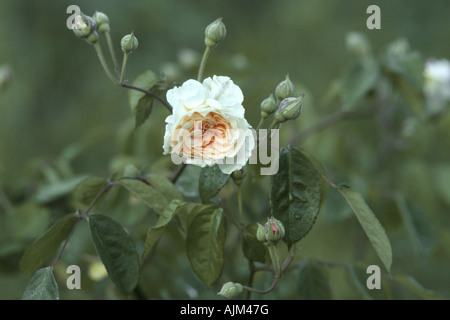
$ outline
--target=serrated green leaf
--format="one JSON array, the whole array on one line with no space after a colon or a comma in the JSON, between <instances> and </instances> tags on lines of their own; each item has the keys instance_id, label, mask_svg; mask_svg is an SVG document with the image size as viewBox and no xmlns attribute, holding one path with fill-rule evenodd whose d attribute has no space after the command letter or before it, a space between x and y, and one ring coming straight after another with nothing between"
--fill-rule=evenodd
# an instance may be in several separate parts
<instances>
[{"instance_id":1,"label":"serrated green leaf","mask_svg":"<svg viewBox=\"0 0 450 320\"><path fill-rule=\"evenodd\" d=\"M283 239L289 246L303 238L311 229L320 210L322 195L321 183L320 178L313 164L303 152L296 148L287 147L280 150L279 172L271 177L270 196L270 201L273 216L282 222L285 228L285 235Z\"/></svg>"},{"instance_id":2,"label":"serrated green leaf","mask_svg":"<svg viewBox=\"0 0 450 320\"><path fill-rule=\"evenodd\" d=\"M101 190L105 188L108 183L106 179L99 177L88 177L76 185L72 193L72 201L74 206L82 210L86 209L100 192Z\"/></svg>"},{"instance_id":3,"label":"serrated green leaf","mask_svg":"<svg viewBox=\"0 0 450 320\"><path fill-rule=\"evenodd\" d=\"M183 201L177 200L173 200L160 216L156 224L148 230L143 252L141 258L141 262L144 262L147 257L151 252L157 242L164 231L167 225L172 219L175 215L179 208L185 204Z\"/></svg>"},{"instance_id":4,"label":"serrated green leaf","mask_svg":"<svg viewBox=\"0 0 450 320\"><path fill-rule=\"evenodd\" d=\"M76 214L71 214L65 216L58 221L44 234L33 243L24 253L20 262L20 270L31 274L39 268L51 258L55 256L61 244L68 236L73 227L79 218Z\"/></svg>"},{"instance_id":5,"label":"serrated green leaf","mask_svg":"<svg viewBox=\"0 0 450 320\"><path fill-rule=\"evenodd\" d=\"M375 215L360 194L353 190L346 188L339 188L338 190L343 196L355 214L357 218L375 250L388 271L389 271L392 263L392 249L389 240L383 227Z\"/></svg>"},{"instance_id":6,"label":"serrated green leaf","mask_svg":"<svg viewBox=\"0 0 450 320\"><path fill-rule=\"evenodd\" d=\"M59 289L53 274L53 268L54 267L50 266L45 268L40 269L35 272L29 282L22 296L22 300L59 300Z\"/></svg>"},{"instance_id":7,"label":"serrated green leaf","mask_svg":"<svg viewBox=\"0 0 450 320\"><path fill-rule=\"evenodd\" d=\"M328 300L332 299L332 295L327 273L324 268L317 265L306 260L299 268L298 281L298 290L300 299L305 300Z\"/></svg>"},{"instance_id":8,"label":"serrated green leaf","mask_svg":"<svg viewBox=\"0 0 450 320\"><path fill-rule=\"evenodd\" d=\"M208 166L202 168L199 178L199 194L201 199L204 203L208 201L212 198L217 195L229 179L230 175L223 173L220 169L218 165L215 165L210 167Z\"/></svg>"},{"instance_id":9,"label":"serrated green leaf","mask_svg":"<svg viewBox=\"0 0 450 320\"><path fill-rule=\"evenodd\" d=\"M222 209L209 205L197 206L197 210L192 218L187 231L186 245L188 258L193 269L203 282L209 287L219 278L222 272L224 261L224 255L223 246L226 234L226 227L225 220Z\"/></svg>"},{"instance_id":10,"label":"serrated green leaf","mask_svg":"<svg viewBox=\"0 0 450 320\"><path fill-rule=\"evenodd\" d=\"M98 254L102 261L107 271L109 276L120 292L126 296L136 287L139 276L139 257L133 241L120 223L107 216L99 214L91 214L88 218L91 236Z\"/></svg>"},{"instance_id":11,"label":"serrated green leaf","mask_svg":"<svg viewBox=\"0 0 450 320\"><path fill-rule=\"evenodd\" d=\"M168 205L169 203L165 196L160 192L151 186L142 181L135 179L121 179L119 183L123 186L133 194L143 201L151 208L157 212L157 213L162 214L164 210Z\"/></svg>"},{"instance_id":12,"label":"serrated green leaf","mask_svg":"<svg viewBox=\"0 0 450 320\"><path fill-rule=\"evenodd\" d=\"M257 240L256 236L256 232L258 227L257 224L251 224L246 227L246 232L243 233L242 250L245 257L250 261L266 263L270 260L267 249L261 241Z\"/></svg>"},{"instance_id":13,"label":"serrated green leaf","mask_svg":"<svg viewBox=\"0 0 450 320\"><path fill-rule=\"evenodd\" d=\"M146 70L136 76L132 82L134 86L148 90L150 90L159 80L160 82L160 78L157 74L150 70ZM129 90L128 93L129 104L131 109L131 112L134 113L137 111L137 108L142 97L144 97L146 94L140 91L134 90Z\"/></svg>"},{"instance_id":14,"label":"serrated green leaf","mask_svg":"<svg viewBox=\"0 0 450 320\"><path fill-rule=\"evenodd\" d=\"M135 129L137 129L147 120L151 113L153 107L154 97L147 95L145 95L141 98L140 98L136 107L135 125Z\"/></svg>"},{"instance_id":15,"label":"serrated green leaf","mask_svg":"<svg viewBox=\"0 0 450 320\"><path fill-rule=\"evenodd\" d=\"M349 110L356 102L367 94L375 85L379 77L379 65L375 59L362 59L358 60L355 60L345 71L341 79L341 94L343 106L344 109Z\"/></svg>"}]
</instances>

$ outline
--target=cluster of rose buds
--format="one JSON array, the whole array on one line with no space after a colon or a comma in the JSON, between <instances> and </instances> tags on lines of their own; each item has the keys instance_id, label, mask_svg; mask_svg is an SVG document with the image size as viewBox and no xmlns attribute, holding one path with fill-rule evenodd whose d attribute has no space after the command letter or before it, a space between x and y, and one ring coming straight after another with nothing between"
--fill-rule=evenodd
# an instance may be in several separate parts
<instances>
[{"instance_id":1,"label":"cluster of rose buds","mask_svg":"<svg viewBox=\"0 0 450 320\"><path fill-rule=\"evenodd\" d=\"M277 124L282 123L288 120L295 120L300 114L302 109L303 103L303 94L295 98L295 89L294 85L287 74L285 80L279 83L276 88L274 94L272 92L267 98L263 100L260 106L261 112L261 118L264 119L275 113L275 120Z\"/></svg>"},{"instance_id":2,"label":"cluster of rose buds","mask_svg":"<svg viewBox=\"0 0 450 320\"><path fill-rule=\"evenodd\" d=\"M109 19L107 15L101 12L96 11L92 17L86 15L82 13L76 17L75 24L73 30L75 35L80 38L85 39L88 43L95 44L98 40L98 31L104 34L108 34L110 32L110 28ZM131 33L123 37L121 41L121 47L123 52L128 54L137 49L138 45L138 41L136 37Z\"/></svg>"}]
</instances>

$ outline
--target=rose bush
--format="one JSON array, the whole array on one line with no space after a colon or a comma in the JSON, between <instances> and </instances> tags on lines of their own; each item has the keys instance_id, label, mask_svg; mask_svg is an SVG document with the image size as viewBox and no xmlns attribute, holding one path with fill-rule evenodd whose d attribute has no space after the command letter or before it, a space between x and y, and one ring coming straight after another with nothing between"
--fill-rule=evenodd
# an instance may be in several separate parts
<instances>
[{"instance_id":1,"label":"rose bush","mask_svg":"<svg viewBox=\"0 0 450 320\"><path fill-rule=\"evenodd\" d=\"M255 145L250 125L245 118L245 110L242 104L244 99L242 91L228 76L215 76L204 80L203 83L190 79L179 86L167 91L167 99L173 108L173 114L166 118L166 128L163 148L165 154L171 154L175 163L181 160L188 164L193 164L203 167L218 164L223 173L228 174L243 167L247 162Z\"/></svg>"}]
</instances>

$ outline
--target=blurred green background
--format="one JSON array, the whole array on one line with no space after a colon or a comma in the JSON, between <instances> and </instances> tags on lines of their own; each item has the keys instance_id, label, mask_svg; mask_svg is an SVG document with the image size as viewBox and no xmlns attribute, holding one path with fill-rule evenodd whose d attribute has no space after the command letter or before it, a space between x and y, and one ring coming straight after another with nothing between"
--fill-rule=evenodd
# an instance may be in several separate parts
<instances>
[{"instance_id":1,"label":"blurred green background","mask_svg":"<svg viewBox=\"0 0 450 320\"><path fill-rule=\"evenodd\" d=\"M127 138L133 141L133 147L120 134L134 122L129 108L126 89L117 87L105 75L91 46L76 37L66 26L66 8L72 4L80 6L84 13L91 15L98 9L109 16L117 54L121 61L120 38L133 30L139 41L139 49L130 56L127 73L129 82L138 73L148 69L167 73L171 79L181 82L196 77L196 67L184 66L180 55L187 52L194 56L203 53L204 27L220 16L227 27L227 38L213 51L204 75L229 75L244 92L247 118L255 127L259 120L259 104L288 73L300 93L306 93L303 115L293 125L287 126L280 145L288 144L289 137L338 110L339 104L324 101L329 88L353 58L345 47L345 37L351 31L359 31L367 35L376 53L398 38L405 38L423 57L450 58L449 19L450 2L443 0L376 1L381 9L381 30L368 30L366 9L374 1L326 0L317 1L281 0L244 0L86 1L47 0L43 1L3 0L0 4L0 64L10 67L11 79L0 95L0 180L3 202L15 206L36 191L36 186L51 179L52 172L46 170L62 158L71 159L65 175L109 175L113 166L112 160L117 154L136 155L147 165L161 158L164 129L163 122L168 112L160 105L155 105L151 118L137 131ZM404 149L391 151L388 157L379 158L379 148L391 127L369 120L348 121L336 125L306 140L302 145L323 163L334 182L346 182L362 193L386 229L394 250L393 273L411 275L426 288L450 297L450 254L449 179L450 121L447 113L441 119L418 129L417 137ZM362 261L380 265L359 226L339 197L330 189L327 203L311 233L300 244L299 256L339 263ZM11 247L0 246L0 258L5 266L0 272L0 299L19 299L30 277L14 268L19 258L10 255ZM341 267L329 271L335 298L354 298L358 296L345 278ZM11 226L5 223L0 227L0 243L5 243ZM35 234L19 236L17 241L25 245L41 234L34 229ZM86 298L97 297L85 292L73 296L68 292L67 297ZM409 216L397 208L404 198ZM257 196L246 199L250 211ZM0 209L0 222L6 215L4 204ZM289 299L291 293L281 291L279 297ZM416 297L406 292L401 298ZM39 231L46 230L52 218ZM280 286L288 286L289 282L281 282ZM162 294L157 297L178 297ZM177 261L187 261L183 255ZM254 212L255 219L262 219Z\"/></svg>"}]
</instances>

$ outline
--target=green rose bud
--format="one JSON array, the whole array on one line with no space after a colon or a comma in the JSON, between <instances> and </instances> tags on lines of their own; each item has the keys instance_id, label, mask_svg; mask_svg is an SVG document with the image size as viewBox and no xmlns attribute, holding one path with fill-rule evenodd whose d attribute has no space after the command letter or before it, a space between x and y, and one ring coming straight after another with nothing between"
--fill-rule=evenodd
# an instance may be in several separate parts
<instances>
[{"instance_id":1,"label":"green rose bud","mask_svg":"<svg viewBox=\"0 0 450 320\"><path fill-rule=\"evenodd\" d=\"M267 241L274 243L278 242L279 240L283 238L285 234L285 230L283 224L278 220L272 217L268 219L268 221L265 226L265 237Z\"/></svg>"},{"instance_id":2,"label":"green rose bud","mask_svg":"<svg viewBox=\"0 0 450 320\"><path fill-rule=\"evenodd\" d=\"M107 15L101 12L96 11L93 16L93 18L99 31L103 33L107 33L110 32L109 19Z\"/></svg>"},{"instance_id":3,"label":"green rose bud","mask_svg":"<svg viewBox=\"0 0 450 320\"><path fill-rule=\"evenodd\" d=\"M136 37L135 37L133 33L126 35L122 38L121 43L121 47L123 52L126 53L130 53L137 49L138 45L138 41Z\"/></svg>"},{"instance_id":4,"label":"green rose bud","mask_svg":"<svg viewBox=\"0 0 450 320\"><path fill-rule=\"evenodd\" d=\"M98 39L98 35L96 31L96 27L95 22L92 18L87 16L83 14L80 14L82 15L76 17L75 21L75 25L73 29L75 35L80 38L84 38L87 42L92 43L96 43Z\"/></svg>"},{"instance_id":5,"label":"green rose bud","mask_svg":"<svg viewBox=\"0 0 450 320\"><path fill-rule=\"evenodd\" d=\"M222 18L219 18L206 27L205 32L205 44L207 47L211 47L211 48L216 46L225 38L226 34L226 28L222 21Z\"/></svg>"},{"instance_id":6,"label":"green rose bud","mask_svg":"<svg viewBox=\"0 0 450 320\"><path fill-rule=\"evenodd\" d=\"M303 103L303 98L304 94L298 97L299 98L291 97L287 98L282 101L277 111L275 116L278 123L282 123L288 120L295 120L300 114L302 109Z\"/></svg>"},{"instance_id":7,"label":"green rose bud","mask_svg":"<svg viewBox=\"0 0 450 320\"><path fill-rule=\"evenodd\" d=\"M260 106L261 112L261 116L264 120L266 118L274 112L275 112L276 108L277 108L277 104L273 94L272 93L269 97L262 101L261 105Z\"/></svg>"},{"instance_id":8,"label":"green rose bud","mask_svg":"<svg viewBox=\"0 0 450 320\"><path fill-rule=\"evenodd\" d=\"M241 169L233 171L231 175L232 178L235 184L239 186L240 185L241 185L246 174L243 167Z\"/></svg>"},{"instance_id":9,"label":"green rose bud","mask_svg":"<svg viewBox=\"0 0 450 320\"><path fill-rule=\"evenodd\" d=\"M275 244L281 239L285 236L285 230L283 224L278 220L272 217L264 224L264 226L258 223L258 227L256 235L258 241L263 242L267 246Z\"/></svg>"},{"instance_id":10,"label":"green rose bud","mask_svg":"<svg viewBox=\"0 0 450 320\"><path fill-rule=\"evenodd\" d=\"M227 282L222 287L218 295L220 295L227 298L232 298L236 296L243 291L243 286L240 284L239 283Z\"/></svg>"},{"instance_id":11,"label":"green rose bud","mask_svg":"<svg viewBox=\"0 0 450 320\"><path fill-rule=\"evenodd\" d=\"M289 97L291 97L295 95L295 89L294 85L290 79L288 74L285 79L285 80L278 84L275 90L275 95L279 102Z\"/></svg>"}]
</instances>

